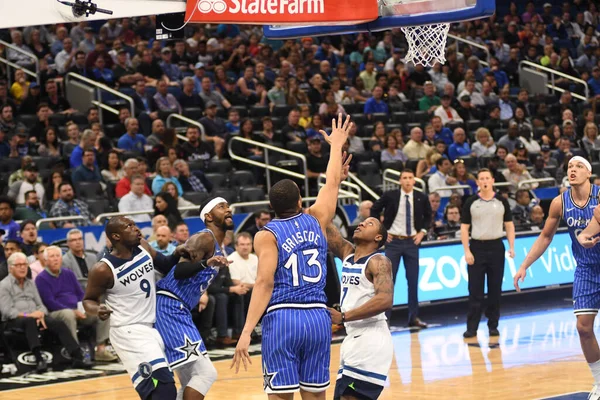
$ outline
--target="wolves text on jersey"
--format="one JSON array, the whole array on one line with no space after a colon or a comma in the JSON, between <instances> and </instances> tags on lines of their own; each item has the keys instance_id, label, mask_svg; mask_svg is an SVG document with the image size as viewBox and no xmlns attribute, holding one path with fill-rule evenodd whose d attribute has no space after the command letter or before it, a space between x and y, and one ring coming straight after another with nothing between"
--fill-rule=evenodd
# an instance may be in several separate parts
<instances>
[{"instance_id":1,"label":"wolves text on jersey","mask_svg":"<svg viewBox=\"0 0 600 400\"><path fill-rule=\"evenodd\" d=\"M136 282L139 278L143 278L146 273L152 273L154 269L151 262L148 262L135 269L118 281L124 286L127 286L131 282Z\"/></svg>"}]
</instances>

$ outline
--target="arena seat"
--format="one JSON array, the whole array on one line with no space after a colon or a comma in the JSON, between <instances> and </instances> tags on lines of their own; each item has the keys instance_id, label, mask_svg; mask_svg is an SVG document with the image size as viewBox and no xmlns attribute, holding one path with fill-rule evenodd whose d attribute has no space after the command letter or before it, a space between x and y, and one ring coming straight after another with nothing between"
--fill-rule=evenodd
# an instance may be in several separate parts
<instances>
[{"instance_id":1,"label":"arena seat","mask_svg":"<svg viewBox=\"0 0 600 400\"><path fill-rule=\"evenodd\" d=\"M234 189L238 189L249 187L256 187L256 180L254 175L251 171L247 170L239 170L234 172L230 175L229 182L230 187Z\"/></svg>"},{"instance_id":2,"label":"arena seat","mask_svg":"<svg viewBox=\"0 0 600 400\"><path fill-rule=\"evenodd\" d=\"M218 160L214 159L210 161L208 169L211 172L217 172L225 174L231 172L232 170L232 165L230 161L226 159L220 159Z\"/></svg>"}]
</instances>

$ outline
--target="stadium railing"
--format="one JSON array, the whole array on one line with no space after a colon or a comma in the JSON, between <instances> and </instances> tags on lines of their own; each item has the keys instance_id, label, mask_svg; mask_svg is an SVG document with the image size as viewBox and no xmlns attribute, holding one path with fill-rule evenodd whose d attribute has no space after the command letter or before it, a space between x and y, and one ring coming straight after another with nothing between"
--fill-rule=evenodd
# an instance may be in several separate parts
<instances>
[{"instance_id":1,"label":"stadium railing","mask_svg":"<svg viewBox=\"0 0 600 400\"><path fill-rule=\"evenodd\" d=\"M463 38L452 34L448 34L448 38L454 40L453 44L456 48L456 53L460 55L463 54L459 50L459 43L463 43L470 46L477 48L483 51L486 55L486 60L479 60L480 63L485 66L489 66L491 55L489 49L485 46L478 43L474 41Z\"/></svg>"},{"instance_id":2,"label":"stadium railing","mask_svg":"<svg viewBox=\"0 0 600 400\"><path fill-rule=\"evenodd\" d=\"M58 222L65 221L84 220L86 219L82 216L66 216L62 217L58 217L44 218L36 221L36 229L39 229L42 224L45 223Z\"/></svg>"},{"instance_id":3,"label":"stadium railing","mask_svg":"<svg viewBox=\"0 0 600 400\"><path fill-rule=\"evenodd\" d=\"M309 185L307 171L307 165L306 156L286 149L283 149L267 144L244 138L237 136L233 136L228 144L228 152L232 160L245 163L257 167L266 169L265 174L266 178L267 190L271 189L271 177L270 172L272 171L295 178L304 180L305 193L305 197L309 197ZM303 173L299 173L281 168L274 165L270 165L269 160L269 152L274 152L297 158L302 162L302 169ZM232 146L235 141L239 141L257 147L262 148L264 152L264 162L253 160L234 154Z\"/></svg>"},{"instance_id":4,"label":"stadium railing","mask_svg":"<svg viewBox=\"0 0 600 400\"><path fill-rule=\"evenodd\" d=\"M360 186L351 182L345 181L341 181L341 187L339 193L349 197L344 199L344 203L348 204L353 201L358 203L362 202L362 192ZM325 185L326 177L325 173L321 173L318 179L318 183L319 189Z\"/></svg>"},{"instance_id":5,"label":"stadium railing","mask_svg":"<svg viewBox=\"0 0 600 400\"><path fill-rule=\"evenodd\" d=\"M6 49L10 48L11 49L17 52L25 55L31 58L32 62L35 66L35 71L30 70L12 62L5 58L0 56L0 62L4 63L7 67L6 71L7 77L8 87L12 86L12 76L11 67L16 70L21 69L28 75L34 78L37 83L40 84L39 69L39 61L37 57L33 54L19 48L10 43L0 40L0 44Z\"/></svg>"},{"instance_id":6,"label":"stadium railing","mask_svg":"<svg viewBox=\"0 0 600 400\"><path fill-rule=\"evenodd\" d=\"M204 142L205 138L205 129L201 123L179 114L170 114L166 120L166 128L174 128L178 132L177 136L179 140L188 141L187 137L179 133L181 131L185 132L188 127L175 126L174 120L179 120L184 122L189 125L197 126L199 129L201 134L201 138Z\"/></svg>"},{"instance_id":7,"label":"stadium railing","mask_svg":"<svg viewBox=\"0 0 600 400\"><path fill-rule=\"evenodd\" d=\"M551 89L552 91L561 93L566 91L566 90L555 85L555 81L556 77L559 77L567 79L573 82L573 83L583 85L584 91L585 96L575 93L571 92L571 95L575 98L584 101L588 101L589 95L589 88L587 82L581 79L547 67L525 60L519 61L519 71L526 70L533 70L542 71L550 74L550 78L551 82L546 84L547 88Z\"/></svg>"},{"instance_id":8,"label":"stadium railing","mask_svg":"<svg viewBox=\"0 0 600 400\"><path fill-rule=\"evenodd\" d=\"M376 200L377 200L381 197L367 185L353 173L351 171L348 176L351 181L352 181L358 185L361 189L366 191L366 192Z\"/></svg>"},{"instance_id":9,"label":"stadium railing","mask_svg":"<svg viewBox=\"0 0 600 400\"><path fill-rule=\"evenodd\" d=\"M97 82L93 80L78 74L70 72L65 75L65 87L68 88L69 83L72 81L76 81L91 86L96 92L96 100L91 101L93 105L103 110L107 110L109 112L118 116L120 111L109 105L103 98L102 93L106 92L115 97L125 100L129 105L131 115L135 116L135 108L133 98L114 89L113 89L102 83ZM103 124L103 114L101 111L99 114L100 123Z\"/></svg>"}]
</instances>

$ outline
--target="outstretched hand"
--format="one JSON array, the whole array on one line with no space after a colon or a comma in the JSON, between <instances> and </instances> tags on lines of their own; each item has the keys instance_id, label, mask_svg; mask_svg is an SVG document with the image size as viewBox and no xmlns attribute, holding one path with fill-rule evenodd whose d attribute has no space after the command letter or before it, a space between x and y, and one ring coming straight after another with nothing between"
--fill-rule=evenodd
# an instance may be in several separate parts
<instances>
[{"instance_id":1,"label":"outstretched hand","mask_svg":"<svg viewBox=\"0 0 600 400\"><path fill-rule=\"evenodd\" d=\"M340 181L343 181L347 179L349 174L350 164L351 161L353 157L352 154L348 154L347 152L343 152L342 161L342 168L341 177Z\"/></svg>"},{"instance_id":2,"label":"outstretched hand","mask_svg":"<svg viewBox=\"0 0 600 400\"><path fill-rule=\"evenodd\" d=\"M324 138L326 142L333 146L337 146L341 148L347 140L349 131L353 124L350 121L350 115L347 115L345 120L343 119L343 115L340 113L337 120L332 118L332 130L330 136L323 130L319 131Z\"/></svg>"}]
</instances>

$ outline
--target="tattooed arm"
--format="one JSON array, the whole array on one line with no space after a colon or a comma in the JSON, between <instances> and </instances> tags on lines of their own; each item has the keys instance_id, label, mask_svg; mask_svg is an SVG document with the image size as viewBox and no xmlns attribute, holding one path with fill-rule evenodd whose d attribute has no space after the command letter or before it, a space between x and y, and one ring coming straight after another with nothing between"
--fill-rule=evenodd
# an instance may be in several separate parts
<instances>
[{"instance_id":1,"label":"tattooed arm","mask_svg":"<svg viewBox=\"0 0 600 400\"><path fill-rule=\"evenodd\" d=\"M328 249L337 257L343 260L349 255L354 252L354 247L351 243L344 239L339 231L331 221L326 227L326 232L328 245Z\"/></svg>"},{"instance_id":2,"label":"tattooed arm","mask_svg":"<svg viewBox=\"0 0 600 400\"><path fill-rule=\"evenodd\" d=\"M366 274L368 279L373 283L375 290L375 294L372 298L362 305L345 313L345 321L348 322L369 318L386 311L392 307L393 303L393 284L391 263L389 259L383 255L378 255L371 258L367 267Z\"/></svg>"}]
</instances>

